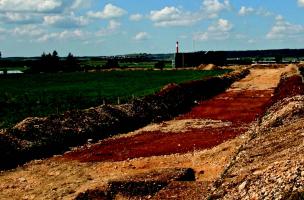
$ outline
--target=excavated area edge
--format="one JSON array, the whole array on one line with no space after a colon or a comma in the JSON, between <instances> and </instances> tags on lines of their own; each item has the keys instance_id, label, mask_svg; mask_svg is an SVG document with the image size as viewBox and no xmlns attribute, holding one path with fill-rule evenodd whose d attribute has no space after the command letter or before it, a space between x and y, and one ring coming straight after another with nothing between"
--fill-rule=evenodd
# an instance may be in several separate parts
<instances>
[{"instance_id":1,"label":"excavated area edge","mask_svg":"<svg viewBox=\"0 0 304 200\"><path fill-rule=\"evenodd\" d=\"M219 120L232 123L230 126L216 127L203 127L185 131L183 130L171 132L166 132L161 130L155 131L145 131L129 137L114 138L102 141L95 145L86 146L67 153L63 157L63 159L72 160L77 160L81 162L93 162L120 161L137 158L144 157L167 155L178 153L182 154L196 150L202 150L211 148L236 137L245 132L249 129L251 123L260 117L263 113L273 94L273 90L250 90L228 91L209 100L200 102L189 112L176 118L176 122L185 119L204 119Z\"/></svg>"}]
</instances>

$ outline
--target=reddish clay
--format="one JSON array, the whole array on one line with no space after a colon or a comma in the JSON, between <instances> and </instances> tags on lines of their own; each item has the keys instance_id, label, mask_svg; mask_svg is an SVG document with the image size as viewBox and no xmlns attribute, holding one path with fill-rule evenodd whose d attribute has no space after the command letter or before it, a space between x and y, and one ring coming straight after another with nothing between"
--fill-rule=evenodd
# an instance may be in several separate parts
<instances>
[{"instance_id":1,"label":"reddish clay","mask_svg":"<svg viewBox=\"0 0 304 200\"><path fill-rule=\"evenodd\" d=\"M134 158L166 155L176 153L184 153L193 151L194 149L199 150L213 147L218 145L227 140L231 139L248 130L248 124L254 120L263 113L265 106L270 100L273 90L257 91L230 91L219 95L210 100L201 102L188 113L179 117L178 119L213 119L233 122L231 127L194 129L190 131L177 133L164 133L159 131L147 132L127 138L109 139L90 147L71 152L64 155L65 159L75 159L83 162L100 161L121 161Z\"/></svg>"},{"instance_id":2,"label":"reddish clay","mask_svg":"<svg viewBox=\"0 0 304 200\"><path fill-rule=\"evenodd\" d=\"M181 133L148 132L132 137L106 140L90 148L80 150L65 154L65 158L79 160L83 162L102 161L120 161L140 157L146 157L172 154L190 152L194 150L210 148L219 144L224 141L235 137L244 131L244 128L235 128L231 127L227 131L226 128L206 129L202 129Z\"/></svg>"},{"instance_id":3,"label":"reddish clay","mask_svg":"<svg viewBox=\"0 0 304 200\"><path fill-rule=\"evenodd\" d=\"M200 102L198 106L195 107L188 113L179 117L178 119L213 119L217 120L230 121L236 123L249 123L253 121L259 117L263 113L265 109L265 105L270 101L273 91L271 90L255 91L257 90L248 90L246 91L230 91L219 95L210 100Z\"/></svg>"}]
</instances>

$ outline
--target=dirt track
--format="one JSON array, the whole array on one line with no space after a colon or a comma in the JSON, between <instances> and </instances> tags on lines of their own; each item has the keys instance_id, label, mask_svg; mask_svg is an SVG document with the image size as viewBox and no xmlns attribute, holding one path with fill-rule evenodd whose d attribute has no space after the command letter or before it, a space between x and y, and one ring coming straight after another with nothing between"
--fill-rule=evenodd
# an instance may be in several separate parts
<instances>
[{"instance_id":1,"label":"dirt track","mask_svg":"<svg viewBox=\"0 0 304 200\"><path fill-rule=\"evenodd\" d=\"M96 145L89 145L66 154L42 161L34 161L23 167L12 171L5 172L0 175L0 199L73 199L79 193L91 188L104 188L109 180L131 175L155 169L178 167L191 167L197 172L196 177L197 181L212 181L218 178L238 149L248 138L248 134L240 135L245 132L256 117L262 114L264 108L273 93L273 89L278 83L282 69L256 69L246 78L236 83L226 92L206 102L201 102L190 112L171 121L152 125L140 130L101 142ZM88 161L103 161L101 162L86 162Z\"/></svg>"}]
</instances>

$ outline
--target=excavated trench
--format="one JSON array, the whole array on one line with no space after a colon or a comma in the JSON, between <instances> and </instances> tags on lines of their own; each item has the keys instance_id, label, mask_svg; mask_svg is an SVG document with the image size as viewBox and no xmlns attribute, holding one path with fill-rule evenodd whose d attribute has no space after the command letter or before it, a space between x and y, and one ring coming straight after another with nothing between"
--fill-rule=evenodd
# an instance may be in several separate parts
<instances>
[{"instance_id":1,"label":"excavated trench","mask_svg":"<svg viewBox=\"0 0 304 200\"><path fill-rule=\"evenodd\" d=\"M304 90L301 77L293 77L280 81L280 76L284 69L251 69L251 74L245 78L234 83L229 90L216 96L209 100L198 102L188 113L178 116L173 120L152 124L136 131L101 141L95 145L90 144L74 150L63 155L40 161L34 161L21 168L11 172L7 171L2 174L2 182L0 186L0 198L7 199L20 199L31 196L46 199L110 199L124 197L123 199L165 199L206 199L212 186L211 181L215 181L223 172L238 149L248 138L249 133L236 137L251 128L252 122L264 115L265 110L277 100L297 94L303 94ZM31 186L32 190L28 190L25 186ZM158 155L170 155L168 156L156 156ZM289 88L284 87L287 84Z\"/></svg>"},{"instance_id":2,"label":"excavated trench","mask_svg":"<svg viewBox=\"0 0 304 200\"><path fill-rule=\"evenodd\" d=\"M118 161L142 157L158 156L179 153L185 153L197 150L207 149L216 146L245 132L249 129L251 123L262 115L266 107L269 103L274 92L274 88L265 90L229 90L209 100L199 102L197 106L193 107L191 111L176 118L173 122L177 123L182 120L189 120L189 126L191 126L191 121L196 120L204 120L219 121L226 124L225 125L213 127L208 126L196 128L190 128L185 130L183 126L181 130L163 131L167 124L163 124L159 130L145 130L135 135L128 137L115 138L102 141L98 144L89 147L85 147L65 154L64 158L70 160L77 160L83 162Z\"/></svg>"}]
</instances>

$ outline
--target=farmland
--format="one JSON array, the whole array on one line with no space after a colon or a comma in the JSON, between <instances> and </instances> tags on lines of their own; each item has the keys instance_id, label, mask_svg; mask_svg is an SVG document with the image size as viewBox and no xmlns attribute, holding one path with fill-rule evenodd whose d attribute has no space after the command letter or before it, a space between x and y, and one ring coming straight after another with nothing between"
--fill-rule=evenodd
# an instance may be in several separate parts
<instances>
[{"instance_id":1,"label":"farmland","mask_svg":"<svg viewBox=\"0 0 304 200\"><path fill-rule=\"evenodd\" d=\"M31 74L14 75L10 75L6 77L1 77L0 82L0 128L9 127L15 123L29 116L45 116L51 114L61 113L68 110L75 109L81 109L99 105L103 103L117 103L118 99L122 103L126 102L133 98L141 97L156 92L165 85L169 83L178 83L190 80L195 80L210 76L219 75L227 72L226 70L208 71L183 70L171 71L150 71L114 71L87 73L76 72L74 73L40 74L29 75Z\"/></svg>"}]
</instances>

